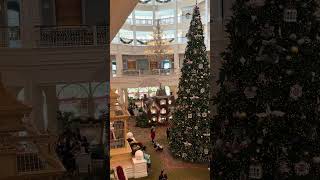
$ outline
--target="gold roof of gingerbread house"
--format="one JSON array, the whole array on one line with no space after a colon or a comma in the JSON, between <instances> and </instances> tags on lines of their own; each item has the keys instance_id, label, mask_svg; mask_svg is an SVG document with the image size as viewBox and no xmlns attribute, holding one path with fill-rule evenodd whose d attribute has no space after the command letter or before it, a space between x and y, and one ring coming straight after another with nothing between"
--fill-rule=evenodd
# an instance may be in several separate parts
<instances>
[{"instance_id":1,"label":"gold roof of gingerbread house","mask_svg":"<svg viewBox=\"0 0 320 180\"><path fill-rule=\"evenodd\" d=\"M25 115L30 113L31 111L31 107L29 107L23 104L17 100L16 99L12 94L7 91L3 84L1 80L1 74L0 76L0 132L17 131L24 129L24 126L22 120L24 116Z\"/></svg>"},{"instance_id":2,"label":"gold roof of gingerbread house","mask_svg":"<svg viewBox=\"0 0 320 180\"><path fill-rule=\"evenodd\" d=\"M7 178L20 179L19 177L23 175L28 176L39 176L46 174L49 176L54 175L52 176L60 175L65 171L63 166L54 152L53 142L55 138L53 136L45 134L40 134L35 130L33 126L22 121L25 115L29 115L32 109L29 107L16 100L14 96L7 91L1 81L1 75L0 77L0 152L0 160L3 164L2 170L4 166L7 171L0 174L0 179ZM38 168L24 169L17 165L13 162L19 163L28 167L33 165L33 164L27 165L18 160L22 158L28 158L32 157L38 161L32 162Z\"/></svg>"}]
</instances>

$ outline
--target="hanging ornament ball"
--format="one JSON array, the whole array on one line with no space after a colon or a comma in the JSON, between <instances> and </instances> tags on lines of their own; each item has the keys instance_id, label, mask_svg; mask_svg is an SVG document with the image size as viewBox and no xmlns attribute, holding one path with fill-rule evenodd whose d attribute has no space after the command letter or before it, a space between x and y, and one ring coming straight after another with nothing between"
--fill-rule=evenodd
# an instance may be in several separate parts
<instances>
[{"instance_id":1,"label":"hanging ornament ball","mask_svg":"<svg viewBox=\"0 0 320 180\"><path fill-rule=\"evenodd\" d=\"M247 60L243 57L242 58L241 56L240 61L243 65L246 61Z\"/></svg>"},{"instance_id":2,"label":"hanging ornament ball","mask_svg":"<svg viewBox=\"0 0 320 180\"><path fill-rule=\"evenodd\" d=\"M306 42L304 38L300 39L297 41L298 45L301 45L305 43Z\"/></svg>"},{"instance_id":3,"label":"hanging ornament ball","mask_svg":"<svg viewBox=\"0 0 320 180\"><path fill-rule=\"evenodd\" d=\"M242 119L246 118L247 117L247 113L246 112L242 112L239 114L239 118Z\"/></svg>"},{"instance_id":4,"label":"hanging ornament ball","mask_svg":"<svg viewBox=\"0 0 320 180\"><path fill-rule=\"evenodd\" d=\"M199 91L202 93L206 92L205 91L205 89L203 88Z\"/></svg>"},{"instance_id":5,"label":"hanging ornament ball","mask_svg":"<svg viewBox=\"0 0 320 180\"><path fill-rule=\"evenodd\" d=\"M203 69L203 64L200 64L198 65L199 69Z\"/></svg>"},{"instance_id":6,"label":"hanging ornament ball","mask_svg":"<svg viewBox=\"0 0 320 180\"><path fill-rule=\"evenodd\" d=\"M187 156L187 154L186 153L182 153L182 158L186 158Z\"/></svg>"},{"instance_id":7,"label":"hanging ornament ball","mask_svg":"<svg viewBox=\"0 0 320 180\"><path fill-rule=\"evenodd\" d=\"M204 154L208 155L207 154L209 153L209 151L206 147L204 150Z\"/></svg>"},{"instance_id":8,"label":"hanging ornament ball","mask_svg":"<svg viewBox=\"0 0 320 180\"><path fill-rule=\"evenodd\" d=\"M295 100L296 100L300 97L302 96L302 88L299 84L295 84L295 85L291 87L290 96L292 98Z\"/></svg>"},{"instance_id":9,"label":"hanging ornament ball","mask_svg":"<svg viewBox=\"0 0 320 180\"><path fill-rule=\"evenodd\" d=\"M297 54L299 52L299 48L295 46L291 47L291 52L295 54Z\"/></svg>"},{"instance_id":10,"label":"hanging ornament ball","mask_svg":"<svg viewBox=\"0 0 320 180\"><path fill-rule=\"evenodd\" d=\"M292 33L293 34L290 34L289 38L292 40L296 40L297 38L296 34Z\"/></svg>"}]
</instances>

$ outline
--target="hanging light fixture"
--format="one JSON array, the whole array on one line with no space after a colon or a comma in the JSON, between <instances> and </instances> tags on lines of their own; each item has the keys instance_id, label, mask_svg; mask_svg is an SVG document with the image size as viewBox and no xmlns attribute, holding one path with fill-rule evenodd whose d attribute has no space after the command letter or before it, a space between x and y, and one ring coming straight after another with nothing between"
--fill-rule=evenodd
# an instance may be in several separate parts
<instances>
[{"instance_id":1,"label":"hanging light fixture","mask_svg":"<svg viewBox=\"0 0 320 180\"><path fill-rule=\"evenodd\" d=\"M154 28L154 30L152 40L151 40L146 43L147 45L146 49L145 49L144 53L150 61L157 62L159 62L166 59L169 59L170 55L174 54L173 53L173 49L170 46L170 42L163 38L163 34L160 25L160 19L156 20L156 25Z\"/></svg>"}]
</instances>

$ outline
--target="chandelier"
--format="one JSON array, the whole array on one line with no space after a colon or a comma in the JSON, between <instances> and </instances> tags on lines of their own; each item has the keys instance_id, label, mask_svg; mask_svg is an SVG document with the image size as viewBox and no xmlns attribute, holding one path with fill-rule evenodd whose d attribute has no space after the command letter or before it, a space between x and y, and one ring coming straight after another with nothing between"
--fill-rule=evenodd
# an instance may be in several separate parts
<instances>
[{"instance_id":1,"label":"chandelier","mask_svg":"<svg viewBox=\"0 0 320 180\"><path fill-rule=\"evenodd\" d=\"M173 52L172 48L170 47L170 43L172 40L165 39L163 38L163 34L160 27L160 20L157 20L157 23L154 29L152 37L152 40L146 42L147 47L145 49L144 53L147 58L151 61L155 62L159 62L163 60L168 59Z\"/></svg>"}]
</instances>

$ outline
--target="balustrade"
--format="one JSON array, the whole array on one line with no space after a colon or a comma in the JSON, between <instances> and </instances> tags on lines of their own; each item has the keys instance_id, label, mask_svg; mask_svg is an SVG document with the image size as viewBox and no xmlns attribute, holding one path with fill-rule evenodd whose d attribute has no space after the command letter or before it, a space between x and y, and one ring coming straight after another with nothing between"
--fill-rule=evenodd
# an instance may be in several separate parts
<instances>
[{"instance_id":1,"label":"balustrade","mask_svg":"<svg viewBox=\"0 0 320 180\"><path fill-rule=\"evenodd\" d=\"M20 32L20 27L0 27L0 47L13 47L18 44L18 43L21 39Z\"/></svg>"},{"instance_id":2,"label":"balustrade","mask_svg":"<svg viewBox=\"0 0 320 180\"><path fill-rule=\"evenodd\" d=\"M38 38L36 43L37 47L70 47L93 46L102 46L107 44L107 30L106 26L53 26L49 27L37 27L35 32Z\"/></svg>"},{"instance_id":3,"label":"balustrade","mask_svg":"<svg viewBox=\"0 0 320 180\"><path fill-rule=\"evenodd\" d=\"M162 76L173 75L175 73L174 69L154 69L150 70L122 70L122 75L129 76L144 76L155 75Z\"/></svg>"}]
</instances>

